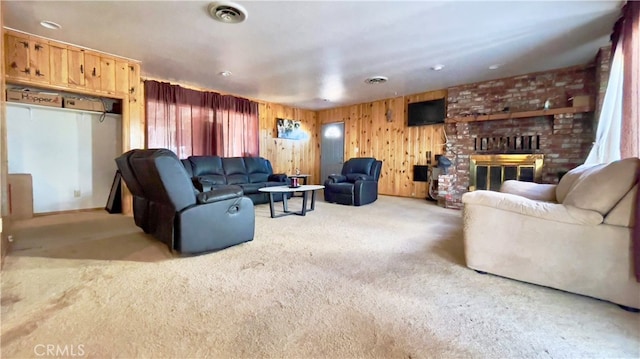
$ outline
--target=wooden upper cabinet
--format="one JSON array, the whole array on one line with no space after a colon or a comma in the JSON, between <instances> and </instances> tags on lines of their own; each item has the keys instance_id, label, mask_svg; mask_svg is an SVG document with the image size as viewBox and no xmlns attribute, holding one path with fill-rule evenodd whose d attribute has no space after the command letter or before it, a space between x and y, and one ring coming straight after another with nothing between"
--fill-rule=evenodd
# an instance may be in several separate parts
<instances>
[{"instance_id":1,"label":"wooden upper cabinet","mask_svg":"<svg viewBox=\"0 0 640 359\"><path fill-rule=\"evenodd\" d=\"M130 101L137 101L136 97L140 79L140 65L122 58L65 44L12 30L4 30L4 37L6 78L9 82L14 81L18 83L32 83L36 85L48 84L59 89L63 88L77 89L84 93L100 95L109 94L122 99L129 95Z\"/></svg>"},{"instance_id":2,"label":"wooden upper cabinet","mask_svg":"<svg viewBox=\"0 0 640 359\"><path fill-rule=\"evenodd\" d=\"M101 91L101 67L100 56L96 54L90 53L85 50L84 57L84 67L85 88L96 91Z\"/></svg>"},{"instance_id":3,"label":"wooden upper cabinet","mask_svg":"<svg viewBox=\"0 0 640 359\"><path fill-rule=\"evenodd\" d=\"M67 47L63 45L59 46L57 45L51 44L49 49L50 61L49 65L50 69L50 80L51 84L65 86L69 85L69 70L67 65L68 63L68 51Z\"/></svg>"},{"instance_id":4,"label":"wooden upper cabinet","mask_svg":"<svg viewBox=\"0 0 640 359\"><path fill-rule=\"evenodd\" d=\"M116 84L116 68L115 59L107 57L101 57L100 60L101 69L100 80L100 90L107 93L111 94L115 94Z\"/></svg>"},{"instance_id":5,"label":"wooden upper cabinet","mask_svg":"<svg viewBox=\"0 0 640 359\"><path fill-rule=\"evenodd\" d=\"M140 80L140 65L137 63L129 63L128 67L129 69L129 90L128 90L130 102L137 102L140 91L139 92Z\"/></svg>"},{"instance_id":6,"label":"wooden upper cabinet","mask_svg":"<svg viewBox=\"0 0 640 359\"><path fill-rule=\"evenodd\" d=\"M121 60L115 60L115 89L116 93L123 94L129 94L129 65L127 61Z\"/></svg>"},{"instance_id":7,"label":"wooden upper cabinet","mask_svg":"<svg viewBox=\"0 0 640 359\"><path fill-rule=\"evenodd\" d=\"M84 54L84 50L77 48L71 47L67 47L67 59L68 79L68 83L69 87L85 87L85 75Z\"/></svg>"},{"instance_id":8,"label":"wooden upper cabinet","mask_svg":"<svg viewBox=\"0 0 640 359\"><path fill-rule=\"evenodd\" d=\"M27 80L31 79L30 78L29 49L30 49L28 36L23 36L7 32L5 35L5 62L6 76L12 78Z\"/></svg>"},{"instance_id":9,"label":"wooden upper cabinet","mask_svg":"<svg viewBox=\"0 0 640 359\"><path fill-rule=\"evenodd\" d=\"M29 42L30 46L29 52L30 74L33 81L49 83L50 81L50 46L48 42L43 40L35 39L32 37Z\"/></svg>"}]
</instances>

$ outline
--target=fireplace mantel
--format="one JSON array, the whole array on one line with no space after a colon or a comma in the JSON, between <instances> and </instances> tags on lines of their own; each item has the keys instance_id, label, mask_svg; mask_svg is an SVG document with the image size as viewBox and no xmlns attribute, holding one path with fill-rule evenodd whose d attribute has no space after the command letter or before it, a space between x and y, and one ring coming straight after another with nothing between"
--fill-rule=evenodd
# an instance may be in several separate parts
<instances>
[{"instance_id":1,"label":"fireplace mantel","mask_svg":"<svg viewBox=\"0 0 640 359\"><path fill-rule=\"evenodd\" d=\"M579 107L570 107L556 108L545 110L538 110L517 112L501 113L497 113L488 115L453 117L444 119L446 123L472 122L487 121L512 119L537 117L542 116L551 116L563 114L570 114L590 112L595 110L590 106L581 106Z\"/></svg>"}]
</instances>

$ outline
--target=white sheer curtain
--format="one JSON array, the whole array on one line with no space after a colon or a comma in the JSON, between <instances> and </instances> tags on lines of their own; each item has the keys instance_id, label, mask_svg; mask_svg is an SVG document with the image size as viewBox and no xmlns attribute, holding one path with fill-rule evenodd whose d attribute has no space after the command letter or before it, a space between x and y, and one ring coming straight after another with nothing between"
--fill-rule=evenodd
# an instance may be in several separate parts
<instances>
[{"instance_id":1,"label":"white sheer curtain","mask_svg":"<svg viewBox=\"0 0 640 359\"><path fill-rule=\"evenodd\" d=\"M621 141L622 115L623 84L624 66L624 57L622 51L622 46L616 46L611 66L610 74L601 112L599 117L596 135L596 140L584 164L593 164L606 163L621 159L621 153L620 149Z\"/></svg>"}]
</instances>

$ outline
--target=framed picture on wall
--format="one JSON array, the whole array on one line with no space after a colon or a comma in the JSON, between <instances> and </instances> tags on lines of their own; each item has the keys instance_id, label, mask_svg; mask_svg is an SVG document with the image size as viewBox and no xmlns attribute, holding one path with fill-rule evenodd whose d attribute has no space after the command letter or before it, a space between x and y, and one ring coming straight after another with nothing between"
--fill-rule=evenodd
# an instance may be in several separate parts
<instances>
[{"instance_id":1,"label":"framed picture on wall","mask_svg":"<svg viewBox=\"0 0 640 359\"><path fill-rule=\"evenodd\" d=\"M299 121L277 118L277 137L284 139L301 140L309 138L308 137L307 133L302 130L301 122Z\"/></svg>"}]
</instances>

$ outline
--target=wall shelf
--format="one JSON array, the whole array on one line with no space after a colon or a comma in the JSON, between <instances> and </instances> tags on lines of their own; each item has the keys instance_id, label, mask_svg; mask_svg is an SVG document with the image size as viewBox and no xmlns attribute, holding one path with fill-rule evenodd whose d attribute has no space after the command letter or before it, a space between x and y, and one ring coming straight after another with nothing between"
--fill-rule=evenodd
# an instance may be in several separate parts
<instances>
[{"instance_id":1,"label":"wall shelf","mask_svg":"<svg viewBox=\"0 0 640 359\"><path fill-rule=\"evenodd\" d=\"M36 108L57 111L70 112L81 113L96 114L100 115L104 114L106 116L121 116L121 114L112 113L108 112L102 112L86 110L73 109L61 107L47 106L40 105L20 102L14 102L8 101L4 103L7 105L20 107L31 108Z\"/></svg>"},{"instance_id":2,"label":"wall shelf","mask_svg":"<svg viewBox=\"0 0 640 359\"><path fill-rule=\"evenodd\" d=\"M590 112L595 110L590 106L582 106L580 107L572 107L554 108L546 110L538 110L518 112L503 113L499 113L487 115L469 116L446 118L445 123L454 123L475 122L484 121L501 120L523 118L527 118L543 116L551 116L561 114L570 114Z\"/></svg>"}]
</instances>

